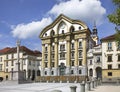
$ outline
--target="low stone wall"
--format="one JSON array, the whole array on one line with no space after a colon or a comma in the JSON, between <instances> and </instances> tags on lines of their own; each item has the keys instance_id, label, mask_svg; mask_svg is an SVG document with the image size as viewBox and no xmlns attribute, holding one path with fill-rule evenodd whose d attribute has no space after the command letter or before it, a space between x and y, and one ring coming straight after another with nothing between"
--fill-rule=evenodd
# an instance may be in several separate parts
<instances>
[{"instance_id":1,"label":"low stone wall","mask_svg":"<svg viewBox=\"0 0 120 92\"><path fill-rule=\"evenodd\" d=\"M35 81L38 82L61 82L66 83L67 82L72 83L77 82L81 82L86 80L86 76L37 76Z\"/></svg>"}]
</instances>

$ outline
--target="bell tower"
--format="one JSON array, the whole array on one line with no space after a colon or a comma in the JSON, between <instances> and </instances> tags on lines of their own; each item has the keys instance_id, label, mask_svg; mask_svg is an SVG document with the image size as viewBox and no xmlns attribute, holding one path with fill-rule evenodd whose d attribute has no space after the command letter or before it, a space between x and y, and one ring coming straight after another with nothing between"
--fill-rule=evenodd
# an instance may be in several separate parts
<instances>
[{"instance_id":1,"label":"bell tower","mask_svg":"<svg viewBox=\"0 0 120 92\"><path fill-rule=\"evenodd\" d=\"M92 32L92 38L95 42L95 45L97 45L99 40L98 34L96 26L96 22L94 22L94 24Z\"/></svg>"}]
</instances>

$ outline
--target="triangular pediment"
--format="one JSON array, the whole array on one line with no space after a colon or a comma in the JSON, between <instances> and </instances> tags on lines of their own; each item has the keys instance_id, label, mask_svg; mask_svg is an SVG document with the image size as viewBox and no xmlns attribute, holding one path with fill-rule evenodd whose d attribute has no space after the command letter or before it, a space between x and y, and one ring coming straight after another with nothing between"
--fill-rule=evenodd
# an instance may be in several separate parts
<instances>
[{"instance_id":1,"label":"triangular pediment","mask_svg":"<svg viewBox=\"0 0 120 92\"><path fill-rule=\"evenodd\" d=\"M63 22L63 23L66 22L72 24L70 25L75 24L79 24L80 25L85 29L87 29L88 28L84 22L77 20L73 20L66 16L62 14L60 14L51 24L47 26L42 30L40 34L40 38L42 38L45 33L49 30L52 30L57 24L58 26L56 27L60 26L58 25ZM59 29L54 29L57 30ZM50 33L50 32L49 31L49 33Z\"/></svg>"}]
</instances>

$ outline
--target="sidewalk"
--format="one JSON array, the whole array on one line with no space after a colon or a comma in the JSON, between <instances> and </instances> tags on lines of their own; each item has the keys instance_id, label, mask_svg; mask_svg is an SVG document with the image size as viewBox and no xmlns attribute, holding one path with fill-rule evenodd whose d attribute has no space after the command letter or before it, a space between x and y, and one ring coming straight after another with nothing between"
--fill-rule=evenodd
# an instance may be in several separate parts
<instances>
[{"instance_id":1,"label":"sidewalk","mask_svg":"<svg viewBox=\"0 0 120 92\"><path fill-rule=\"evenodd\" d=\"M18 84L8 81L8 83L6 82L0 82L0 92L50 92L54 90L61 90L63 92L71 92L70 87L71 86L77 86L77 88L76 92L80 92L80 83L36 83L22 84ZM84 91L87 92L120 92L120 85L112 84L104 84L102 85L97 87L93 89L93 87L91 91Z\"/></svg>"},{"instance_id":2,"label":"sidewalk","mask_svg":"<svg viewBox=\"0 0 120 92\"><path fill-rule=\"evenodd\" d=\"M109 85L106 84L104 85L99 86L94 89L92 89L92 92L120 92L120 85L116 85L112 84L114 85L111 85L107 84ZM90 92L90 91L89 90L89 92Z\"/></svg>"}]
</instances>

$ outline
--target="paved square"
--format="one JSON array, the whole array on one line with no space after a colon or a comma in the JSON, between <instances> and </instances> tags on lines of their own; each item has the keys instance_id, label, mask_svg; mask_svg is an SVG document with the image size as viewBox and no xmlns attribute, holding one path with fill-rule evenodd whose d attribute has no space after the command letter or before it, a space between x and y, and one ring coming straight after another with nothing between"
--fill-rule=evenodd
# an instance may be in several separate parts
<instances>
[{"instance_id":1,"label":"paved square","mask_svg":"<svg viewBox=\"0 0 120 92\"><path fill-rule=\"evenodd\" d=\"M77 92L80 92L80 84L78 83L37 83L21 84L16 84L12 82L0 82L0 92L51 92L53 90L61 90L63 92L71 92L70 87L71 86L75 85L76 87L77 85ZM120 85L111 85L106 84L99 86L93 89L92 88L92 92L120 92ZM86 92L88 92L87 90Z\"/></svg>"}]
</instances>

